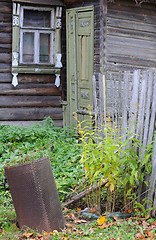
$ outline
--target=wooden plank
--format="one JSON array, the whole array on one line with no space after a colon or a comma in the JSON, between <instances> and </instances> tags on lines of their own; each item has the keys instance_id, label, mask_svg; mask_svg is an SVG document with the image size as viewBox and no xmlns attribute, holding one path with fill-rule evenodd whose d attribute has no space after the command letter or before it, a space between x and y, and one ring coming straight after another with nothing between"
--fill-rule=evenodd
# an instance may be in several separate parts
<instances>
[{"instance_id":1,"label":"wooden plank","mask_svg":"<svg viewBox=\"0 0 156 240\"><path fill-rule=\"evenodd\" d=\"M120 36L115 36L107 35L106 40L107 44L112 45L119 45L127 47L134 47L145 48L151 50L155 50L156 48L156 41L147 40L142 38L143 39L133 39L133 38L129 36L130 37Z\"/></svg>"},{"instance_id":2,"label":"wooden plank","mask_svg":"<svg viewBox=\"0 0 156 240\"><path fill-rule=\"evenodd\" d=\"M140 31L152 33L156 33L156 31L154 23L153 24L149 24L140 22L133 21L122 19L118 19L118 18L117 14L116 16L108 17L107 20L107 25L110 27L121 29L125 29L129 30L127 29L138 31Z\"/></svg>"},{"instance_id":3,"label":"wooden plank","mask_svg":"<svg viewBox=\"0 0 156 240\"><path fill-rule=\"evenodd\" d=\"M156 22L156 17L154 16L146 15L146 16L143 14L138 14L135 12L123 12L119 10L108 9L108 17L114 16L118 16L119 19L131 20L132 21L141 22L151 24L155 24Z\"/></svg>"},{"instance_id":4,"label":"wooden plank","mask_svg":"<svg viewBox=\"0 0 156 240\"><path fill-rule=\"evenodd\" d=\"M0 54L3 53L10 53L11 56L11 53L12 45L10 44L0 44Z\"/></svg>"},{"instance_id":5,"label":"wooden plank","mask_svg":"<svg viewBox=\"0 0 156 240\"><path fill-rule=\"evenodd\" d=\"M135 13L139 15L149 15L156 16L156 9L155 4L154 6L151 2L147 4L145 3L144 3L140 6L136 5L135 2L136 1L118 1L113 3L108 3L108 9L117 10L119 10L123 12L131 12Z\"/></svg>"},{"instance_id":6,"label":"wooden plank","mask_svg":"<svg viewBox=\"0 0 156 240\"><path fill-rule=\"evenodd\" d=\"M20 74L19 73L18 78L19 83L25 84L26 82L26 84L31 83L55 83L56 76L55 75L37 74L38 75L34 74Z\"/></svg>"},{"instance_id":7,"label":"wooden plank","mask_svg":"<svg viewBox=\"0 0 156 240\"><path fill-rule=\"evenodd\" d=\"M12 74L10 73L0 73L0 83L11 83L12 79ZM1 85L0 84L0 86L1 86Z\"/></svg>"},{"instance_id":8,"label":"wooden plank","mask_svg":"<svg viewBox=\"0 0 156 240\"><path fill-rule=\"evenodd\" d=\"M134 29L128 29L120 28L112 27L108 26L107 29L108 36L109 35L120 36L127 37L125 36L135 39L145 39L151 41L155 41L155 33L142 31L137 31Z\"/></svg>"},{"instance_id":9,"label":"wooden plank","mask_svg":"<svg viewBox=\"0 0 156 240\"><path fill-rule=\"evenodd\" d=\"M54 5L59 6L63 6L63 2L60 0L51 0L53 1L49 0L43 0L45 1L41 0L18 0L18 2L26 3L37 4L43 4L41 5L45 4L43 5L53 6ZM11 1L14 2L14 0Z\"/></svg>"},{"instance_id":10,"label":"wooden plank","mask_svg":"<svg viewBox=\"0 0 156 240\"><path fill-rule=\"evenodd\" d=\"M1 84L0 91L0 95L48 95L55 95L53 96L61 95L61 92L59 88L58 88L53 84L20 84L15 88L10 84Z\"/></svg>"},{"instance_id":11,"label":"wooden plank","mask_svg":"<svg viewBox=\"0 0 156 240\"><path fill-rule=\"evenodd\" d=\"M110 55L108 53L107 58L107 62L111 62L115 64L118 63L130 64L131 65L137 66L152 67L154 68L156 65L156 60L145 59L137 57L130 56L126 56Z\"/></svg>"},{"instance_id":12,"label":"wooden plank","mask_svg":"<svg viewBox=\"0 0 156 240\"><path fill-rule=\"evenodd\" d=\"M124 143L126 139L127 128L128 114L128 102L129 90L128 86L130 79L130 71L125 71L124 74L123 78L124 82L124 85L122 94L121 98L122 96L122 130L121 128L122 142Z\"/></svg>"},{"instance_id":13,"label":"wooden plank","mask_svg":"<svg viewBox=\"0 0 156 240\"><path fill-rule=\"evenodd\" d=\"M29 127L35 124L39 124L41 125L43 124L42 120L40 121L41 120L36 121L32 120L34 121L29 121L30 120L26 121L6 121L0 122L0 125L4 125L17 126ZM54 125L58 127L63 127L63 123L62 119L60 120L54 120L53 118Z\"/></svg>"},{"instance_id":14,"label":"wooden plank","mask_svg":"<svg viewBox=\"0 0 156 240\"><path fill-rule=\"evenodd\" d=\"M106 65L106 71L121 71L119 70L126 71L133 71L137 69L144 70L148 69L147 68L146 66L132 65L129 63L130 64L122 63L114 63L108 62Z\"/></svg>"},{"instance_id":15,"label":"wooden plank","mask_svg":"<svg viewBox=\"0 0 156 240\"><path fill-rule=\"evenodd\" d=\"M61 97L59 96L0 96L0 106L3 107L9 107L13 108L14 107L61 107Z\"/></svg>"},{"instance_id":16,"label":"wooden plank","mask_svg":"<svg viewBox=\"0 0 156 240\"><path fill-rule=\"evenodd\" d=\"M1 12L0 17L0 22L2 22L7 23L12 21L12 15L10 14L2 14Z\"/></svg>"},{"instance_id":17,"label":"wooden plank","mask_svg":"<svg viewBox=\"0 0 156 240\"><path fill-rule=\"evenodd\" d=\"M156 51L155 49L151 49L145 48L144 47L140 45L140 47L129 46L116 44L110 44L112 43L108 44L107 44L106 48L107 52L108 55L112 55L127 56L131 56L140 58L145 59L156 60Z\"/></svg>"},{"instance_id":18,"label":"wooden plank","mask_svg":"<svg viewBox=\"0 0 156 240\"><path fill-rule=\"evenodd\" d=\"M156 120L156 72L155 70L155 75L153 79L153 94L151 108L151 114L149 128L148 137L147 144L150 144L152 142L153 138L153 133L155 129L154 130L155 125L154 127Z\"/></svg>"},{"instance_id":19,"label":"wooden plank","mask_svg":"<svg viewBox=\"0 0 156 240\"><path fill-rule=\"evenodd\" d=\"M151 101L152 93L153 77L153 71L151 70L149 71L148 80L147 96L146 103L146 110L145 123L144 130L143 145L143 152L142 157L144 157L145 153L145 149L147 144L148 138L149 125L150 119L150 111Z\"/></svg>"},{"instance_id":20,"label":"wooden plank","mask_svg":"<svg viewBox=\"0 0 156 240\"><path fill-rule=\"evenodd\" d=\"M11 3L7 4L9 3L6 3L0 2L0 14L6 13L9 14L7 13L12 13Z\"/></svg>"},{"instance_id":21,"label":"wooden plank","mask_svg":"<svg viewBox=\"0 0 156 240\"><path fill-rule=\"evenodd\" d=\"M0 53L0 63L11 63L11 58L12 60L11 54L7 53Z\"/></svg>"},{"instance_id":22,"label":"wooden plank","mask_svg":"<svg viewBox=\"0 0 156 240\"><path fill-rule=\"evenodd\" d=\"M144 71L142 74L141 88L139 96L139 102L138 115L137 124L136 133L138 136L138 137L140 144L141 145L143 141L142 136L143 138L143 128L144 124L145 108L146 99L147 85L147 71Z\"/></svg>"},{"instance_id":23,"label":"wooden plank","mask_svg":"<svg viewBox=\"0 0 156 240\"><path fill-rule=\"evenodd\" d=\"M154 208L152 211L152 216L155 217L156 211L156 187L155 189L156 181L156 173L155 175L156 171L156 136L155 134L154 148L152 162L152 173L150 177L150 182L148 196L148 200L153 203L153 206L150 206L152 205L148 203L147 205L147 209L151 207L155 207ZM153 198L154 196L154 200Z\"/></svg>"},{"instance_id":24,"label":"wooden plank","mask_svg":"<svg viewBox=\"0 0 156 240\"><path fill-rule=\"evenodd\" d=\"M42 107L44 108L0 108L0 121L8 121L8 119L11 121L15 121L20 119L21 121L24 120L24 121L29 120L42 120L47 117L49 116L53 119L57 120L62 120L63 115L62 114L62 109L60 108L47 107L49 108Z\"/></svg>"},{"instance_id":25,"label":"wooden plank","mask_svg":"<svg viewBox=\"0 0 156 240\"><path fill-rule=\"evenodd\" d=\"M0 33L0 44L11 44L12 42L12 38L11 33Z\"/></svg>"},{"instance_id":26,"label":"wooden plank","mask_svg":"<svg viewBox=\"0 0 156 240\"><path fill-rule=\"evenodd\" d=\"M3 33L11 33L12 29L12 27L11 23L5 23L1 22L0 25L0 32Z\"/></svg>"},{"instance_id":27,"label":"wooden plank","mask_svg":"<svg viewBox=\"0 0 156 240\"><path fill-rule=\"evenodd\" d=\"M130 104L129 117L129 130L135 133L136 129L135 130L136 124L137 115L138 109L138 102L139 90L140 74L140 70L135 70L133 74L133 76L132 93L131 91L132 96Z\"/></svg>"}]
</instances>

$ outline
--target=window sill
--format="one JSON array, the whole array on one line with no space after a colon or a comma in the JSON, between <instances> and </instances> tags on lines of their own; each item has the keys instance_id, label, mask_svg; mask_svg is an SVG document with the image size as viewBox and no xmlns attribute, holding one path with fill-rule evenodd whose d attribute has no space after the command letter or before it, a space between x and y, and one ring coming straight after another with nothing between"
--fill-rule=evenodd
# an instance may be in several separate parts
<instances>
[{"instance_id":1,"label":"window sill","mask_svg":"<svg viewBox=\"0 0 156 240\"><path fill-rule=\"evenodd\" d=\"M12 69L12 73L27 73L42 74L60 74L60 68L57 68L52 66L50 67L44 66L40 67L42 66L36 66L32 67L28 66L21 66L19 67L13 67Z\"/></svg>"}]
</instances>

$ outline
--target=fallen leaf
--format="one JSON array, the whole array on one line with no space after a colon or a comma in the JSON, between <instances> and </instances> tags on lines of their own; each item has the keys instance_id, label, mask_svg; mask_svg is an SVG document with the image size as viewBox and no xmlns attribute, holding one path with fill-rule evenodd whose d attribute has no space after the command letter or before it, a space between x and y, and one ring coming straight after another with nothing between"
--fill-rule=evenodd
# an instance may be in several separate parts
<instances>
[{"instance_id":1,"label":"fallen leaf","mask_svg":"<svg viewBox=\"0 0 156 240\"><path fill-rule=\"evenodd\" d=\"M120 220L115 216L113 215L114 220L116 221Z\"/></svg>"},{"instance_id":2,"label":"fallen leaf","mask_svg":"<svg viewBox=\"0 0 156 240\"><path fill-rule=\"evenodd\" d=\"M95 208L91 208L90 210L89 208L89 213L97 213L97 210Z\"/></svg>"},{"instance_id":3,"label":"fallen leaf","mask_svg":"<svg viewBox=\"0 0 156 240\"><path fill-rule=\"evenodd\" d=\"M154 235L151 231L147 231L146 235L147 234L151 239L152 237L153 239Z\"/></svg>"},{"instance_id":4,"label":"fallen leaf","mask_svg":"<svg viewBox=\"0 0 156 240\"><path fill-rule=\"evenodd\" d=\"M99 228L104 229L113 225L114 225L114 223L110 223L108 224L104 223L101 227L100 225Z\"/></svg>"},{"instance_id":5,"label":"fallen leaf","mask_svg":"<svg viewBox=\"0 0 156 240\"><path fill-rule=\"evenodd\" d=\"M148 214L145 219L147 219L145 220L149 219L150 215L151 214Z\"/></svg>"},{"instance_id":6,"label":"fallen leaf","mask_svg":"<svg viewBox=\"0 0 156 240\"><path fill-rule=\"evenodd\" d=\"M76 220L75 218L74 223L87 223L87 221L82 219L83 220L77 219Z\"/></svg>"},{"instance_id":7,"label":"fallen leaf","mask_svg":"<svg viewBox=\"0 0 156 240\"><path fill-rule=\"evenodd\" d=\"M80 212L81 210L81 208L77 208L77 212Z\"/></svg>"},{"instance_id":8,"label":"fallen leaf","mask_svg":"<svg viewBox=\"0 0 156 240\"><path fill-rule=\"evenodd\" d=\"M135 236L136 239L145 239L145 236L140 233L137 233Z\"/></svg>"},{"instance_id":9,"label":"fallen leaf","mask_svg":"<svg viewBox=\"0 0 156 240\"><path fill-rule=\"evenodd\" d=\"M126 210L122 213L132 213L132 207L131 209Z\"/></svg>"},{"instance_id":10,"label":"fallen leaf","mask_svg":"<svg viewBox=\"0 0 156 240\"><path fill-rule=\"evenodd\" d=\"M23 236L27 238L29 238L33 236L33 233L24 233Z\"/></svg>"},{"instance_id":11,"label":"fallen leaf","mask_svg":"<svg viewBox=\"0 0 156 240\"><path fill-rule=\"evenodd\" d=\"M75 220L75 216L74 213L70 213L70 218L73 220Z\"/></svg>"},{"instance_id":12,"label":"fallen leaf","mask_svg":"<svg viewBox=\"0 0 156 240\"><path fill-rule=\"evenodd\" d=\"M36 237L41 238L44 236L40 234L39 234L37 235L36 236Z\"/></svg>"},{"instance_id":13,"label":"fallen leaf","mask_svg":"<svg viewBox=\"0 0 156 240\"><path fill-rule=\"evenodd\" d=\"M99 220L98 218L97 221L99 226L100 224L100 226L104 224L102 223L109 221L104 217L106 216L100 216Z\"/></svg>"}]
</instances>

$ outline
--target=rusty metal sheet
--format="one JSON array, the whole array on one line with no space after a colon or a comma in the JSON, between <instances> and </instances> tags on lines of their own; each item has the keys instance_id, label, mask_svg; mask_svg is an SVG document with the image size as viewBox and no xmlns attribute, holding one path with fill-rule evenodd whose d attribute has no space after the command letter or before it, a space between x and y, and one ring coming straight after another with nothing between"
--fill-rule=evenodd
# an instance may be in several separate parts
<instances>
[{"instance_id":1,"label":"rusty metal sheet","mask_svg":"<svg viewBox=\"0 0 156 240\"><path fill-rule=\"evenodd\" d=\"M5 172L7 177L15 209L18 221L20 227L27 226L40 232L43 230L49 232L55 230L60 230L64 228L65 222L55 182L51 167L49 157L37 160L23 164L17 166L5 167Z\"/></svg>"}]
</instances>

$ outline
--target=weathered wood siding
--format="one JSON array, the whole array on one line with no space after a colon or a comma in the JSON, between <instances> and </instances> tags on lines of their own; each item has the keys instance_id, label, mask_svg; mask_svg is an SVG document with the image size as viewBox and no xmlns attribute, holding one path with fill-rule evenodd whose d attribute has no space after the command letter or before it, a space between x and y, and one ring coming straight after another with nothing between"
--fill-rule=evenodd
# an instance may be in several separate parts
<instances>
[{"instance_id":1,"label":"weathered wood siding","mask_svg":"<svg viewBox=\"0 0 156 240\"><path fill-rule=\"evenodd\" d=\"M31 122L43 120L45 117L50 116L54 121L57 126L62 126L62 119L63 121L61 102L61 89L55 86L55 75L18 74L19 85L17 87L13 87L11 83L12 79L11 70L11 62L12 40L12 0L2 0L0 3L0 122L9 124L20 124L24 121L28 123Z\"/></svg>"},{"instance_id":2,"label":"weathered wood siding","mask_svg":"<svg viewBox=\"0 0 156 240\"><path fill-rule=\"evenodd\" d=\"M135 2L131 0L127 1L116 0L115 3L109 3L107 10L107 33L106 42L107 66L107 70L127 70L139 68L150 68L148 67L156 68L156 4L142 4L141 7L136 6Z\"/></svg>"},{"instance_id":3,"label":"weathered wood siding","mask_svg":"<svg viewBox=\"0 0 156 240\"><path fill-rule=\"evenodd\" d=\"M135 2L131 0L117 0L113 3L108 3L107 10L107 27L106 25L105 55L106 61L103 67L106 71L107 98L107 111L112 112L114 97L116 100L117 105L121 95L120 82L120 71L126 71L124 70L132 71L136 69L147 69L156 68L156 4L147 3L140 6L136 6ZM128 88L131 89L131 82L129 82Z\"/></svg>"}]
</instances>

